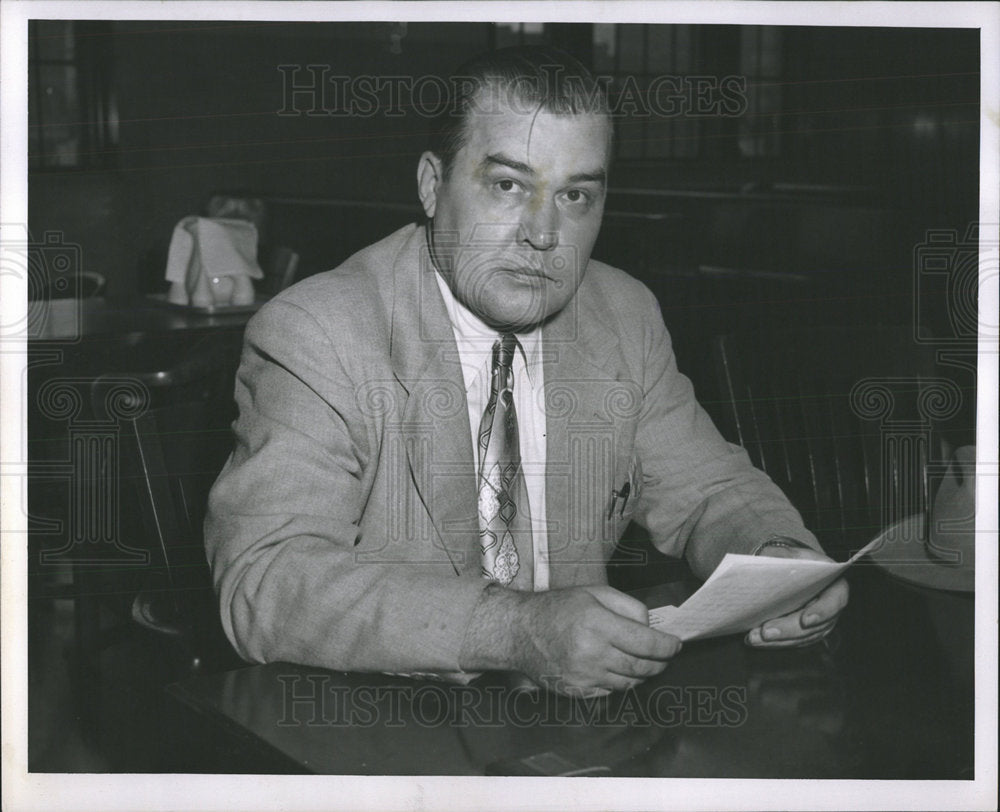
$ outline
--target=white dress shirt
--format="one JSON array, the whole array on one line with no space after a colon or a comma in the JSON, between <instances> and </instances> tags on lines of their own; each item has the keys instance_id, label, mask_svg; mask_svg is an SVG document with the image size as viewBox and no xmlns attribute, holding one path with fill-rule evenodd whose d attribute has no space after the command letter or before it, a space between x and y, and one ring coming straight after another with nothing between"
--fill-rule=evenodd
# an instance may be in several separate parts
<instances>
[{"instance_id":1,"label":"white dress shirt","mask_svg":"<svg viewBox=\"0 0 1000 812\"><path fill-rule=\"evenodd\" d=\"M528 333L516 333L520 349L513 357L514 403L518 421L519 449L529 505L533 555L533 587L535 591L546 591L550 585L547 549L547 528L545 507L546 421L544 407L544 383L541 328L536 328ZM458 349L466 391L469 420L477 474L480 464L477 436L480 422L490 395L492 349L501 334L486 324L455 298L446 281L436 272L436 277L450 320Z\"/></svg>"}]
</instances>

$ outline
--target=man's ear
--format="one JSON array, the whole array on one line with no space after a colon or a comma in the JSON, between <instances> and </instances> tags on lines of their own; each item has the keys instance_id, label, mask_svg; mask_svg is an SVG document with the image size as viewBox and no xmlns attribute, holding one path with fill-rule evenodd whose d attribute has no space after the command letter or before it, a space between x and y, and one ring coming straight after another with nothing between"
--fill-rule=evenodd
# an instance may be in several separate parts
<instances>
[{"instance_id":1,"label":"man's ear","mask_svg":"<svg viewBox=\"0 0 1000 812\"><path fill-rule=\"evenodd\" d=\"M418 184L418 193L427 218L433 218L436 208L438 188L443 181L443 166L439 157L431 151L425 151L419 159L417 176Z\"/></svg>"}]
</instances>

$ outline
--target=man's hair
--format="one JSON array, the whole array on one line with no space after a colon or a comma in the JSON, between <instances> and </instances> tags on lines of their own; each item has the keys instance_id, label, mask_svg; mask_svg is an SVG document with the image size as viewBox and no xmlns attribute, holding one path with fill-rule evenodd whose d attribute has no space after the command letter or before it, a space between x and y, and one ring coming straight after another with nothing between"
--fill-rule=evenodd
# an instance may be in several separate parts
<instances>
[{"instance_id":1,"label":"man's hair","mask_svg":"<svg viewBox=\"0 0 1000 812\"><path fill-rule=\"evenodd\" d=\"M451 77L450 88L452 99L435 123L430 148L441 160L445 177L450 174L455 157L467 140L469 117L476 110L491 110L499 99L516 100L519 104L559 115L585 114L589 113L608 116L610 125L610 108L605 89L579 60L558 48L543 45L499 49L475 57L460 66Z\"/></svg>"}]
</instances>

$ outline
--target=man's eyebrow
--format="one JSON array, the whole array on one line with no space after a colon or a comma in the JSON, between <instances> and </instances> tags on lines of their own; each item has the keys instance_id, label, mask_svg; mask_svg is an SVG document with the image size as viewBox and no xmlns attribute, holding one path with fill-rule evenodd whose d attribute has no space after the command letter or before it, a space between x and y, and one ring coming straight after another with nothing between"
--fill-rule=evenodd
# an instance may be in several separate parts
<instances>
[{"instance_id":1,"label":"man's eyebrow","mask_svg":"<svg viewBox=\"0 0 1000 812\"><path fill-rule=\"evenodd\" d=\"M494 153L486 156L483 160L483 165L499 165L504 166L524 174L531 175L536 174L534 170L528 165L507 156L502 153Z\"/></svg>"},{"instance_id":2,"label":"man's eyebrow","mask_svg":"<svg viewBox=\"0 0 1000 812\"><path fill-rule=\"evenodd\" d=\"M494 165L504 166L527 175L536 175L535 170L525 163L511 158L501 153L496 153L485 156L482 163L487 166ZM596 182L603 185L606 181L606 171L602 168L591 172L576 173L568 178L568 183Z\"/></svg>"},{"instance_id":3,"label":"man's eyebrow","mask_svg":"<svg viewBox=\"0 0 1000 812\"><path fill-rule=\"evenodd\" d=\"M577 173L571 176L568 180L569 183L594 182L604 185L606 181L606 173L604 169L600 169L596 171L585 173Z\"/></svg>"}]
</instances>

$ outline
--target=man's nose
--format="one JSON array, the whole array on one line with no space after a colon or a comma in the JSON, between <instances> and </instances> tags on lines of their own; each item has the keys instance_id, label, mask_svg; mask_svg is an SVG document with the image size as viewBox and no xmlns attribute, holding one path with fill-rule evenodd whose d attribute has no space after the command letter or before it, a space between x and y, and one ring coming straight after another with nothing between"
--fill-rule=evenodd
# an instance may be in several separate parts
<instances>
[{"instance_id":1,"label":"man's nose","mask_svg":"<svg viewBox=\"0 0 1000 812\"><path fill-rule=\"evenodd\" d=\"M555 248L559 241L559 214L554 202L541 205L537 210L525 212L520 224L520 236L521 240L528 243L537 250L550 250Z\"/></svg>"}]
</instances>

